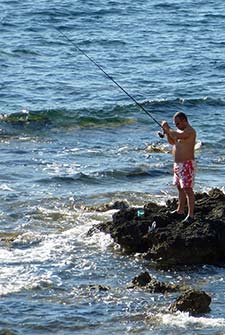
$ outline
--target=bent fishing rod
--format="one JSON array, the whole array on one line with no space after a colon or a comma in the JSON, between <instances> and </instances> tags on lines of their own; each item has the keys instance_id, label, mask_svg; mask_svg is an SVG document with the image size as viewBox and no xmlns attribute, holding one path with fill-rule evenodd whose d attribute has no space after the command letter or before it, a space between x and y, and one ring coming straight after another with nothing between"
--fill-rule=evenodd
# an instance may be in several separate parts
<instances>
[{"instance_id":1,"label":"bent fishing rod","mask_svg":"<svg viewBox=\"0 0 225 335\"><path fill-rule=\"evenodd\" d=\"M81 53L92 63L102 72L103 72L105 76L109 79L121 90L141 109L143 111L161 128L161 125L152 114L143 107L133 96L129 93L111 76L105 71L101 65L100 65L91 57L85 52L72 40L60 29L58 27L54 26L54 27L63 37L66 40L76 49ZM164 137L164 134L159 132L158 131L158 135L162 138Z\"/></svg>"}]
</instances>

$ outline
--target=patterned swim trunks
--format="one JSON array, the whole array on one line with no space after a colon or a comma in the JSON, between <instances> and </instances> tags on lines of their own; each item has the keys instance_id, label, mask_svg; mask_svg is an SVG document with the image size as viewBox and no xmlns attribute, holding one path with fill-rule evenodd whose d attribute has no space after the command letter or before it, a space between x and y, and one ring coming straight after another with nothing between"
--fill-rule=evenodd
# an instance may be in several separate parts
<instances>
[{"instance_id":1,"label":"patterned swim trunks","mask_svg":"<svg viewBox=\"0 0 225 335\"><path fill-rule=\"evenodd\" d=\"M196 169L196 164L195 160L188 160L190 161L185 161L181 163L174 163L174 174L173 183L177 186L182 188L193 188L194 184L195 175Z\"/></svg>"}]
</instances>

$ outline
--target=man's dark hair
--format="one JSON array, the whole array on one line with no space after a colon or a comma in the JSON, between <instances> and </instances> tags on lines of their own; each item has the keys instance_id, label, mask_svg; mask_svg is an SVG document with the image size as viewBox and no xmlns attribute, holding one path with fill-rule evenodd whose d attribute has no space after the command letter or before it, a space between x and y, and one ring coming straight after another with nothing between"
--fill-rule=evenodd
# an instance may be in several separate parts
<instances>
[{"instance_id":1,"label":"man's dark hair","mask_svg":"<svg viewBox=\"0 0 225 335\"><path fill-rule=\"evenodd\" d=\"M183 112L176 112L174 116L174 119L177 117L181 119L182 120L188 121L186 120L188 120L186 114Z\"/></svg>"}]
</instances>

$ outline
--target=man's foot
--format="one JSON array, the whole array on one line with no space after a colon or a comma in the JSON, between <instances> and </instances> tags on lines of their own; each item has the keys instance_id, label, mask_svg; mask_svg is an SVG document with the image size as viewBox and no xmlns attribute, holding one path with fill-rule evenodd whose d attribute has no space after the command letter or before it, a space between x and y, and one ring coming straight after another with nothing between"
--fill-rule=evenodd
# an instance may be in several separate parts
<instances>
[{"instance_id":1,"label":"man's foot","mask_svg":"<svg viewBox=\"0 0 225 335\"><path fill-rule=\"evenodd\" d=\"M189 216L187 216L183 221L182 219L182 223L188 224L189 225L193 223L194 222L194 218L193 218Z\"/></svg>"}]
</instances>

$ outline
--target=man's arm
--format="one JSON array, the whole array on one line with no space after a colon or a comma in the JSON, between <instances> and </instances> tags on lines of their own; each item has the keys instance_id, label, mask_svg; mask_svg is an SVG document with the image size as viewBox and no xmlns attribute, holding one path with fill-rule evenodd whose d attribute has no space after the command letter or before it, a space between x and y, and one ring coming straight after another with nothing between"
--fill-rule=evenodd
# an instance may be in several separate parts
<instances>
[{"instance_id":1,"label":"man's arm","mask_svg":"<svg viewBox=\"0 0 225 335\"><path fill-rule=\"evenodd\" d=\"M194 138L195 134L195 131L191 128L189 127L181 131L176 131L170 128L169 132L171 135L175 140L175 141L180 140L188 140Z\"/></svg>"},{"instance_id":2,"label":"man's arm","mask_svg":"<svg viewBox=\"0 0 225 335\"><path fill-rule=\"evenodd\" d=\"M165 121L163 121L161 126L164 132L167 136L168 142L171 144L175 144L176 141L180 139L186 139L190 138L193 134L193 129L189 127L188 127L182 131L177 131L171 128L170 128L169 124ZM174 143L171 143L172 142Z\"/></svg>"},{"instance_id":3,"label":"man's arm","mask_svg":"<svg viewBox=\"0 0 225 335\"><path fill-rule=\"evenodd\" d=\"M177 139L175 135L174 137L174 131L173 129L169 127L168 123L165 121L163 121L161 125L162 128L167 137L167 142L168 140L169 144L174 145Z\"/></svg>"}]
</instances>

